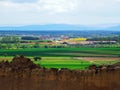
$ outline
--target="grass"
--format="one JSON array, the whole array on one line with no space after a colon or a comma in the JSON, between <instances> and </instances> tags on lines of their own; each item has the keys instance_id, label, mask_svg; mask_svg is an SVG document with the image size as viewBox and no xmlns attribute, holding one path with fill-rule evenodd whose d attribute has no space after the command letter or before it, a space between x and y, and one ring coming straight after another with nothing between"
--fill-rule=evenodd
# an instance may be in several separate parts
<instances>
[{"instance_id":1,"label":"grass","mask_svg":"<svg viewBox=\"0 0 120 90\"><path fill-rule=\"evenodd\" d=\"M88 68L88 67L90 64L90 62L81 60L76 60L72 58L68 57L44 57L44 59L43 57L41 61L37 61L33 62L47 68L63 68L76 69L83 69Z\"/></svg>"},{"instance_id":2,"label":"grass","mask_svg":"<svg viewBox=\"0 0 120 90\"><path fill-rule=\"evenodd\" d=\"M4 57L0 56L0 61L11 61L13 57Z\"/></svg>"},{"instance_id":3,"label":"grass","mask_svg":"<svg viewBox=\"0 0 120 90\"><path fill-rule=\"evenodd\" d=\"M103 61L97 60L93 62L84 60L80 60L69 57L43 57L41 61L34 61L34 63L42 66L48 68L62 68L75 69L79 69L83 70L88 68L90 65L94 64L98 65L102 65L105 64L103 65L113 64L119 62L120 62L119 60L114 61L116 60L105 61L101 60Z\"/></svg>"},{"instance_id":4,"label":"grass","mask_svg":"<svg viewBox=\"0 0 120 90\"><path fill-rule=\"evenodd\" d=\"M101 60L103 61L98 60L97 62L97 60L93 62L93 64L102 65L110 65L114 64L118 62L120 62L120 60L111 60L107 61Z\"/></svg>"}]
</instances>

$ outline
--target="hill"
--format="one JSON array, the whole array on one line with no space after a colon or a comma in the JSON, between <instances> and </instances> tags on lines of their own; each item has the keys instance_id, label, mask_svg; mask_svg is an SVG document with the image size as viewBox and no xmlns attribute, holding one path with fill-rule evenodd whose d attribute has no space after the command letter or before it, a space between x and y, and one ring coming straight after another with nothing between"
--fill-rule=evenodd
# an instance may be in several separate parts
<instances>
[{"instance_id":1,"label":"hill","mask_svg":"<svg viewBox=\"0 0 120 90\"><path fill-rule=\"evenodd\" d=\"M91 26L78 25L74 25L62 24L49 24L47 25L33 25L23 26L9 27L0 27L0 30L40 30L40 31L44 30L48 31L46 30L114 30L119 31L120 29L120 25L105 27L99 26L101 27Z\"/></svg>"}]
</instances>

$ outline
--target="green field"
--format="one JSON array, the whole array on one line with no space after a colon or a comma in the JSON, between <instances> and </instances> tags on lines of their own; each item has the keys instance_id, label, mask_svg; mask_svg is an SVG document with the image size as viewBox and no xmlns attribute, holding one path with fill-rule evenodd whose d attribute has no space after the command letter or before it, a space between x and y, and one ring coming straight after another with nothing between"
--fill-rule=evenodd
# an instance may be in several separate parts
<instances>
[{"instance_id":1,"label":"green field","mask_svg":"<svg viewBox=\"0 0 120 90\"><path fill-rule=\"evenodd\" d=\"M90 64L90 62L82 60L76 60L72 58L68 57L44 57L44 59L43 57L41 61L36 61L35 63L44 66L42 67L51 68L63 68L76 69L83 69L87 68Z\"/></svg>"},{"instance_id":2,"label":"green field","mask_svg":"<svg viewBox=\"0 0 120 90\"><path fill-rule=\"evenodd\" d=\"M0 61L5 60L11 61L13 56L16 55L20 55L22 54L26 56L27 57L31 58L33 61L33 57L38 56L42 57L42 60L38 61L35 61L33 62L44 67L49 68L61 68L78 69L86 69L92 64L101 65L106 64L104 65L113 64L119 62L120 62L120 48L35 48L37 49L33 48L29 48L31 49L19 49L15 50L17 49L10 50L9 48L9 50L5 49L7 50L1 49L0 52ZM88 60L84 59L85 58L79 59L73 57L89 57ZM89 60L90 56L91 57L93 58L91 59ZM108 57L111 60L107 60ZM95 58L95 60L91 60ZM101 58L102 56L102 60ZM117 61L116 59L117 57Z\"/></svg>"},{"instance_id":3,"label":"green field","mask_svg":"<svg viewBox=\"0 0 120 90\"><path fill-rule=\"evenodd\" d=\"M113 64L119 62L119 60L110 60L106 61L102 60L104 61L98 60L97 60L93 62L92 62L88 60L89 61L85 60L80 60L69 57L43 57L41 61L35 61L33 62L44 67L49 68L64 68L75 69L79 69L83 70L84 69L88 69L89 66L93 64L99 65L103 65L104 63L104 65Z\"/></svg>"},{"instance_id":4,"label":"green field","mask_svg":"<svg viewBox=\"0 0 120 90\"><path fill-rule=\"evenodd\" d=\"M9 50L1 49L0 52L0 56L5 56L3 55L12 56L19 54L18 55L22 54L26 56L34 56L49 57L57 57L55 56L62 57L78 57L76 56L80 57L78 56L85 57L87 56L92 57L108 57L106 56L114 57L112 56L119 57L120 55L120 48L29 48L29 49L28 48L24 49L12 49L14 50L7 49Z\"/></svg>"}]
</instances>

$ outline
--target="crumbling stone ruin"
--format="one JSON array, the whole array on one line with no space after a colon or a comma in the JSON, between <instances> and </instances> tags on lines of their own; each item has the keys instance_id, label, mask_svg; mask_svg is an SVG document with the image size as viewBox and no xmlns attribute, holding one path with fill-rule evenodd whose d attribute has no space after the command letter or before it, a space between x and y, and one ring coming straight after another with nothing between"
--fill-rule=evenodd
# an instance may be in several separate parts
<instances>
[{"instance_id":1,"label":"crumbling stone ruin","mask_svg":"<svg viewBox=\"0 0 120 90\"><path fill-rule=\"evenodd\" d=\"M12 61L12 62L5 61L0 62L0 90L120 90L120 63L117 63L113 65L110 65L106 66L102 65L98 67L95 65L91 65L89 68L89 70L70 70L65 68L61 69L51 68L52 69L47 69L39 66L33 63L30 59L25 57L22 55L19 57L14 57Z\"/></svg>"}]
</instances>

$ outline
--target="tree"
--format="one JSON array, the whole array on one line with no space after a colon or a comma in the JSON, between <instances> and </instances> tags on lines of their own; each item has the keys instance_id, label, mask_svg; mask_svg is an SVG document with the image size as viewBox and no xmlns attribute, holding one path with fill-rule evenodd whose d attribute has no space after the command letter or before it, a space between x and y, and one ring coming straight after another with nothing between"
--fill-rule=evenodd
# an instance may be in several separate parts
<instances>
[{"instance_id":1,"label":"tree","mask_svg":"<svg viewBox=\"0 0 120 90\"><path fill-rule=\"evenodd\" d=\"M2 43L6 44L7 48L7 49L11 48L11 44L10 46L11 41L11 37L10 36L6 36L1 39L1 43Z\"/></svg>"},{"instance_id":2,"label":"tree","mask_svg":"<svg viewBox=\"0 0 120 90\"><path fill-rule=\"evenodd\" d=\"M42 58L37 56L33 58L35 59L33 60L38 61L42 59Z\"/></svg>"},{"instance_id":3,"label":"tree","mask_svg":"<svg viewBox=\"0 0 120 90\"><path fill-rule=\"evenodd\" d=\"M34 48L39 48L40 47L39 42L35 42Z\"/></svg>"},{"instance_id":4,"label":"tree","mask_svg":"<svg viewBox=\"0 0 120 90\"><path fill-rule=\"evenodd\" d=\"M4 36L3 38L2 36L1 43L6 44L6 45L8 49L12 47L12 43L13 44L17 47L15 48L19 48L20 44L20 38L15 36Z\"/></svg>"},{"instance_id":5,"label":"tree","mask_svg":"<svg viewBox=\"0 0 120 90\"><path fill-rule=\"evenodd\" d=\"M25 36L20 39L24 40L39 40L39 37L27 36Z\"/></svg>"},{"instance_id":6,"label":"tree","mask_svg":"<svg viewBox=\"0 0 120 90\"><path fill-rule=\"evenodd\" d=\"M14 37L13 35L12 40L15 45L17 49L18 48L20 47L20 38L15 36Z\"/></svg>"}]
</instances>

